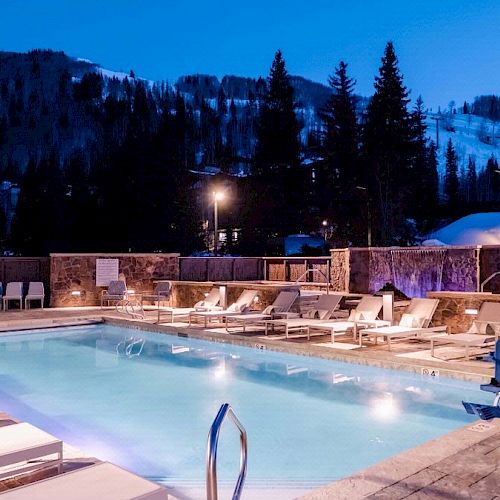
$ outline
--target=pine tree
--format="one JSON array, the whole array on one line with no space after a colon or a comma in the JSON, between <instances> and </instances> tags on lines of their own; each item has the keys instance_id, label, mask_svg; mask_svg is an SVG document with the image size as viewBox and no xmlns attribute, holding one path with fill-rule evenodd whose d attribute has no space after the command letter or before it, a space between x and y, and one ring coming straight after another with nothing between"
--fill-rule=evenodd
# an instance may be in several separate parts
<instances>
[{"instance_id":1,"label":"pine tree","mask_svg":"<svg viewBox=\"0 0 500 500\"><path fill-rule=\"evenodd\" d=\"M447 143L446 156L446 162L444 184L444 193L449 207L453 210L457 208L459 199L458 161L458 157L452 142L451 137Z\"/></svg>"},{"instance_id":2,"label":"pine tree","mask_svg":"<svg viewBox=\"0 0 500 500\"><path fill-rule=\"evenodd\" d=\"M265 227L267 231L284 235L301 229L306 205L303 200L304 188L303 172L300 168L300 157L299 124L294 109L293 89L290 83L282 53L278 50L273 61L268 80L268 89L261 107L256 133L257 141L254 160L255 168L253 181L254 189L253 199L248 201L254 207L258 206L259 210L252 210L250 220L245 223L253 230L256 226Z\"/></svg>"},{"instance_id":3,"label":"pine tree","mask_svg":"<svg viewBox=\"0 0 500 500\"><path fill-rule=\"evenodd\" d=\"M436 211L439 203L438 196L437 165L436 151L433 143L428 145L426 133L427 128L424 121L426 117L422 98L419 96L410 117L411 132L413 149L413 155L411 175L411 194L413 201L410 208L410 213L413 214L417 224L417 229L421 232L428 231L432 227L437 215Z\"/></svg>"},{"instance_id":4,"label":"pine tree","mask_svg":"<svg viewBox=\"0 0 500 500\"><path fill-rule=\"evenodd\" d=\"M257 143L255 157L256 173L264 173L284 167L293 167L299 165L300 159L299 124L295 112L295 107L292 88L281 51L277 50L268 79L268 89L263 102L257 127Z\"/></svg>"},{"instance_id":5,"label":"pine tree","mask_svg":"<svg viewBox=\"0 0 500 500\"><path fill-rule=\"evenodd\" d=\"M355 186L363 183L358 170L359 166L359 132L356 114L356 97L354 93L355 81L347 75L347 63L341 61L333 74L329 79L329 84L333 92L321 114L326 129L323 141L326 172L324 176L325 182L317 182L319 193L318 199L322 204L324 216L344 222L339 229L339 234L342 238L344 244L354 243L359 245L360 231L356 231L356 225L359 226L358 193Z\"/></svg>"},{"instance_id":6,"label":"pine tree","mask_svg":"<svg viewBox=\"0 0 500 500\"><path fill-rule=\"evenodd\" d=\"M485 171L486 181L486 201L497 201L499 197L500 171L496 157L492 154L488 160Z\"/></svg>"},{"instance_id":7,"label":"pine tree","mask_svg":"<svg viewBox=\"0 0 500 500\"><path fill-rule=\"evenodd\" d=\"M477 201L477 180L476 163L474 159L469 155L467 172L466 179L466 199L468 203L475 204Z\"/></svg>"},{"instance_id":8,"label":"pine tree","mask_svg":"<svg viewBox=\"0 0 500 500\"><path fill-rule=\"evenodd\" d=\"M400 237L404 230L411 203L410 188L411 190L412 156L413 150L410 131L410 118L407 108L408 94L398 67L398 62L392 42L387 42L379 73L375 80L375 92L368 106L363 134L363 165L365 169L364 176L372 200L374 239L376 244L388 244L401 243Z\"/></svg>"}]
</instances>

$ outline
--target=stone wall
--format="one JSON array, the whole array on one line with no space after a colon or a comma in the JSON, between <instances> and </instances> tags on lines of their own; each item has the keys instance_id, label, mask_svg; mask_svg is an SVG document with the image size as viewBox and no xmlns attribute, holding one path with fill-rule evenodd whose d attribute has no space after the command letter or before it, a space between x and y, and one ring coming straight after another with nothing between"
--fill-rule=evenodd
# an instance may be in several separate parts
<instances>
[{"instance_id":1,"label":"stone wall","mask_svg":"<svg viewBox=\"0 0 500 500\"><path fill-rule=\"evenodd\" d=\"M434 248L416 247L401 248L397 247L379 248L351 248L347 250L349 254L349 291L359 293L373 293L381 289L386 283L390 283L410 297L425 296L427 292L443 290L476 292L478 288L478 267L479 263L478 254L479 250L475 247L438 247ZM498 263L500 267L500 255Z\"/></svg>"},{"instance_id":2,"label":"stone wall","mask_svg":"<svg viewBox=\"0 0 500 500\"><path fill-rule=\"evenodd\" d=\"M158 279L177 280L179 273L179 254L164 254L156 253L154 254L51 254L50 259L51 273L50 280L51 298L50 303L51 307L72 306L92 306L100 304L100 294L104 287L96 287L96 258L119 258L119 272L124 274L127 281L128 288L133 289L138 293L149 292L154 289L153 281ZM79 296L71 295L73 291L81 292Z\"/></svg>"},{"instance_id":3,"label":"stone wall","mask_svg":"<svg viewBox=\"0 0 500 500\"><path fill-rule=\"evenodd\" d=\"M447 325L451 333L462 333L467 331L476 317L476 314L466 314L466 309L473 310L479 310L483 302L487 301L500 302L500 296L489 293L473 293L451 292L432 292L428 293L428 298L435 298L439 299L439 304L433 318L433 325L438 326L443 325Z\"/></svg>"},{"instance_id":4,"label":"stone wall","mask_svg":"<svg viewBox=\"0 0 500 500\"><path fill-rule=\"evenodd\" d=\"M496 272L500 272L500 247L496 246L482 246L480 255L481 267L480 281L481 283ZM495 293L500 293L500 276L499 274L485 285L485 291L489 291Z\"/></svg>"},{"instance_id":5,"label":"stone wall","mask_svg":"<svg viewBox=\"0 0 500 500\"><path fill-rule=\"evenodd\" d=\"M330 281L332 285L332 289L335 291L349 291L349 280L350 266L349 257L350 253L348 249L335 249L331 251L330 276Z\"/></svg>"}]
</instances>

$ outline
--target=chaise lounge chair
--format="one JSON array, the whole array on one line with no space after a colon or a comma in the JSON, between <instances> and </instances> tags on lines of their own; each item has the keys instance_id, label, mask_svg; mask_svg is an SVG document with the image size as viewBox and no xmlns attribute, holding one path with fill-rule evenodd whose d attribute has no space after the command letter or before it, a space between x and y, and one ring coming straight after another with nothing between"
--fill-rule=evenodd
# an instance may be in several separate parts
<instances>
[{"instance_id":1,"label":"chaise lounge chair","mask_svg":"<svg viewBox=\"0 0 500 500\"><path fill-rule=\"evenodd\" d=\"M204 299L198 302L192 307L169 307L159 310L158 311L158 323L160 323L160 314L167 314L171 323L176 319L182 319L188 320L190 313L198 311L205 311L222 310L222 308L218 305L220 301L220 292L218 288L213 288Z\"/></svg>"},{"instance_id":2,"label":"chaise lounge chair","mask_svg":"<svg viewBox=\"0 0 500 500\"><path fill-rule=\"evenodd\" d=\"M31 301L40 301L41 307L43 310L44 304L44 300L45 296L44 291L44 286L43 282L29 282L28 292L25 298L25 309L29 309Z\"/></svg>"},{"instance_id":3,"label":"chaise lounge chair","mask_svg":"<svg viewBox=\"0 0 500 500\"><path fill-rule=\"evenodd\" d=\"M398 325L364 329L358 332L359 334L360 345L362 345L362 338L367 337L372 337L377 345L378 338L382 338L386 340L388 348L391 351L391 341L396 340L418 339L441 332L446 332L447 326L441 326L433 327L429 326L435 311L439 303L439 299L413 298L410 302Z\"/></svg>"},{"instance_id":4,"label":"chaise lounge chair","mask_svg":"<svg viewBox=\"0 0 500 500\"><path fill-rule=\"evenodd\" d=\"M363 296L356 308L352 310L347 320L337 320L318 323L308 327L308 340L313 333L321 335L328 333L331 335L331 342L334 343L336 335L345 335L349 332L352 332L353 338L356 338L357 332L359 328L376 327L389 325L390 323L386 321L377 319L383 306L382 297L370 296Z\"/></svg>"},{"instance_id":5,"label":"chaise lounge chair","mask_svg":"<svg viewBox=\"0 0 500 500\"><path fill-rule=\"evenodd\" d=\"M12 301L19 301L19 308L22 309L23 307L23 282L8 282L5 293L3 297L3 307L5 311L8 310L9 302Z\"/></svg>"},{"instance_id":6,"label":"chaise lounge chair","mask_svg":"<svg viewBox=\"0 0 500 500\"><path fill-rule=\"evenodd\" d=\"M58 472L62 472L62 462L63 454L62 441L36 427L26 423L20 423L9 425L4 427L0 427L0 467L2 467L0 474L0 479L14 476L34 470L56 465L58 468ZM41 457L46 457L56 455L56 459L40 461Z\"/></svg>"},{"instance_id":7,"label":"chaise lounge chair","mask_svg":"<svg viewBox=\"0 0 500 500\"><path fill-rule=\"evenodd\" d=\"M500 336L500 302L484 302L481 307L476 319L467 333L451 334L433 337L430 338L431 344L431 356L436 357L434 354L436 344L452 344L466 349L464 355L466 360L470 359L470 348L475 347L479 348L484 347L490 347Z\"/></svg>"},{"instance_id":8,"label":"chaise lounge chair","mask_svg":"<svg viewBox=\"0 0 500 500\"><path fill-rule=\"evenodd\" d=\"M260 313L240 314L226 317L226 330L229 331L231 327L242 327L244 333L245 332L246 326L252 324L257 324L262 323L266 320L272 319L273 314L280 313L284 313L288 312L299 295L299 290L285 290L280 292L272 304L267 307ZM232 322L236 325L231 325Z\"/></svg>"},{"instance_id":9,"label":"chaise lounge chair","mask_svg":"<svg viewBox=\"0 0 500 500\"><path fill-rule=\"evenodd\" d=\"M108 462L104 462L85 467L50 478L6 491L0 494L1 500L88 500L88 499L111 500L168 500L167 491L161 486L136 475Z\"/></svg>"},{"instance_id":10,"label":"chaise lounge chair","mask_svg":"<svg viewBox=\"0 0 500 500\"><path fill-rule=\"evenodd\" d=\"M308 331L308 327L323 323L331 318L339 304L343 296L342 294L322 294L315 303L313 309L303 314L303 316L298 318L288 318L268 320L265 323L265 334L267 335L270 329L274 332L276 328L284 330L285 336L288 340L290 332L294 331L300 335L302 331Z\"/></svg>"},{"instance_id":11,"label":"chaise lounge chair","mask_svg":"<svg viewBox=\"0 0 500 500\"><path fill-rule=\"evenodd\" d=\"M238 299L225 310L211 311L194 311L189 314L189 325L191 326L195 318L202 318L204 321L204 328L207 328L207 324L213 319L219 319L224 321L227 316L234 315L239 315L244 313L249 310L253 301L257 295L257 291L247 289L242 292Z\"/></svg>"}]
</instances>

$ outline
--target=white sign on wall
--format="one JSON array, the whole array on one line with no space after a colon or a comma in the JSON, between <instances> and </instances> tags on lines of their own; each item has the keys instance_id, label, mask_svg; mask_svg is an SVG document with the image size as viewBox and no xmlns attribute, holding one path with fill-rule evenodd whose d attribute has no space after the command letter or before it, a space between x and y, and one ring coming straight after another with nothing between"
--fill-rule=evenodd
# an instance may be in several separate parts
<instances>
[{"instance_id":1,"label":"white sign on wall","mask_svg":"<svg viewBox=\"0 0 500 500\"><path fill-rule=\"evenodd\" d=\"M110 281L114 281L118 280L119 272L119 259L105 258L107 259L101 259L97 258L96 261L96 287L105 286L109 286Z\"/></svg>"}]
</instances>

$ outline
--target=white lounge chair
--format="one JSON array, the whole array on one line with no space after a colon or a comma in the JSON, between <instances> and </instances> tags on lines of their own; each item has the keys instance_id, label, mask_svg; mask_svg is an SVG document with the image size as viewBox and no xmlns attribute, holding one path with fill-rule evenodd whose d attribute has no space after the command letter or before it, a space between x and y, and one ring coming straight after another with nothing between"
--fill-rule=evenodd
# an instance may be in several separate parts
<instances>
[{"instance_id":1,"label":"white lounge chair","mask_svg":"<svg viewBox=\"0 0 500 500\"><path fill-rule=\"evenodd\" d=\"M257 291L247 289L242 292L238 299L225 310L213 311L194 311L189 314L189 325L191 326L194 319L201 318L204 320L204 327L206 328L208 323L213 319L223 319L230 315L239 315L244 313L249 310L252 303L257 295Z\"/></svg>"},{"instance_id":2,"label":"white lounge chair","mask_svg":"<svg viewBox=\"0 0 500 500\"><path fill-rule=\"evenodd\" d=\"M391 350L391 341L398 340L423 338L441 332L446 332L447 326L441 326L433 327L429 326L435 311L439 303L439 299L413 298L407 307L398 325L388 326L384 326L377 328L369 328L358 331L361 346L363 338L373 338L376 344L379 338L385 339L389 350Z\"/></svg>"},{"instance_id":3,"label":"white lounge chair","mask_svg":"<svg viewBox=\"0 0 500 500\"><path fill-rule=\"evenodd\" d=\"M127 289L125 281L121 280L114 280L109 283L108 289L101 292L101 308L103 308L105 303L109 304L114 301L116 305L117 304L125 300L127 295Z\"/></svg>"},{"instance_id":4,"label":"white lounge chair","mask_svg":"<svg viewBox=\"0 0 500 500\"><path fill-rule=\"evenodd\" d=\"M104 462L85 467L50 478L6 491L0 494L1 500L87 500L91 499L108 500L168 500L167 491L162 487L110 463Z\"/></svg>"},{"instance_id":5,"label":"white lounge chair","mask_svg":"<svg viewBox=\"0 0 500 500\"><path fill-rule=\"evenodd\" d=\"M359 328L385 326L391 324L387 321L377 319L383 305L382 297L370 296L364 296L355 308L351 312L347 320L338 320L323 322L308 326L308 340L314 334L318 334L323 335L328 332L331 336L331 342L334 343L336 335L344 335L351 331L354 339Z\"/></svg>"},{"instance_id":6,"label":"white lounge chair","mask_svg":"<svg viewBox=\"0 0 500 500\"><path fill-rule=\"evenodd\" d=\"M284 313L288 312L299 295L299 290L285 290L280 292L272 304L267 307L260 313L255 313L232 315L226 316L226 330L229 331L231 327L242 327L244 333L245 332L246 326L252 324L257 324L262 323L266 320L272 319L273 314L280 313ZM231 323L235 323L232 326Z\"/></svg>"},{"instance_id":7,"label":"white lounge chair","mask_svg":"<svg viewBox=\"0 0 500 500\"><path fill-rule=\"evenodd\" d=\"M23 282L8 282L5 293L3 297L3 307L5 311L8 309L9 303L11 301L19 301L19 308L22 309L23 305Z\"/></svg>"},{"instance_id":8,"label":"white lounge chair","mask_svg":"<svg viewBox=\"0 0 500 500\"><path fill-rule=\"evenodd\" d=\"M220 301L220 290L217 288L213 288L204 299L198 302L192 307L169 307L158 310L158 323L160 323L161 315L166 314L170 322L174 322L175 319L181 319L188 320L190 313L198 311L205 311L222 310L222 308L218 305Z\"/></svg>"},{"instance_id":9,"label":"white lounge chair","mask_svg":"<svg viewBox=\"0 0 500 500\"><path fill-rule=\"evenodd\" d=\"M0 428L0 479L13 476L38 469L56 465L58 468L58 472L62 472L62 464L63 454L62 441L34 426L28 423L19 423L6 426ZM57 458L49 460L39 461L42 457L48 457L55 454ZM37 458L36 462L32 462Z\"/></svg>"},{"instance_id":10,"label":"white lounge chair","mask_svg":"<svg viewBox=\"0 0 500 500\"><path fill-rule=\"evenodd\" d=\"M477 316L468 332L464 333L443 335L430 338L431 346L431 356L434 357L435 345L452 344L464 348L464 355L465 359L470 360L470 347L491 347L500 336L500 302L483 302Z\"/></svg>"},{"instance_id":11,"label":"white lounge chair","mask_svg":"<svg viewBox=\"0 0 500 500\"><path fill-rule=\"evenodd\" d=\"M25 309L30 309L30 301L40 301L41 307L43 310L44 304L44 296L45 298L44 290L44 286L43 282L29 282L28 292L25 298Z\"/></svg>"},{"instance_id":12,"label":"white lounge chair","mask_svg":"<svg viewBox=\"0 0 500 500\"><path fill-rule=\"evenodd\" d=\"M343 296L342 294L322 294L315 303L313 309L303 314L302 317L294 318L287 318L267 320L265 323L265 334L268 335L270 329L274 332L277 328L283 330L287 339L289 337L289 333L293 331L300 334L303 330L307 332L310 326L325 322L331 318L339 304Z\"/></svg>"}]
</instances>

